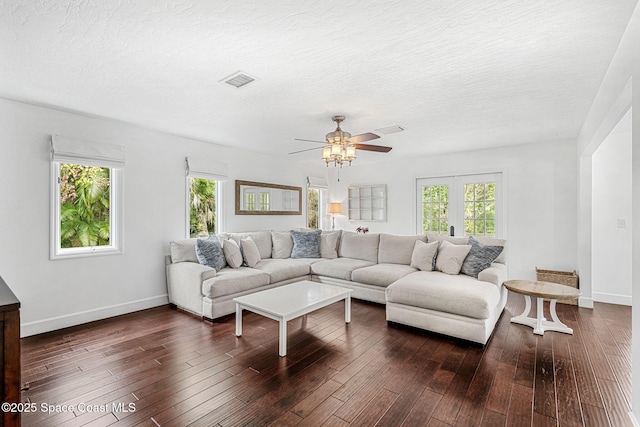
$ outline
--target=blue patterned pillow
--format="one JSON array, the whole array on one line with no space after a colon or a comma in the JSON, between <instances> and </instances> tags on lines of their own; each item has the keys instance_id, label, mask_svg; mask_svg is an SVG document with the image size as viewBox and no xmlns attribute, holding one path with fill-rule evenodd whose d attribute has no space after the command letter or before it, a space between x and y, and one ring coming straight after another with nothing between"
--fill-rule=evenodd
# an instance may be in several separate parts
<instances>
[{"instance_id":1,"label":"blue patterned pillow","mask_svg":"<svg viewBox=\"0 0 640 427\"><path fill-rule=\"evenodd\" d=\"M291 258L320 258L320 247L322 230L308 231L296 231L292 230L291 234L293 241L293 247L291 255Z\"/></svg>"},{"instance_id":2,"label":"blue patterned pillow","mask_svg":"<svg viewBox=\"0 0 640 427\"><path fill-rule=\"evenodd\" d=\"M503 249L503 246L491 246L482 244L471 235L468 242L471 246L471 249L464 261L461 269L461 273L473 277L477 278L479 273L490 266L493 261L499 256Z\"/></svg>"},{"instance_id":3,"label":"blue patterned pillow","mask_svg":"<svg viewBox=\"0 0 640 427\"><path fill-rule=\"evenodd\" d=\"M227 265L222 246L218 238L214 235L206 239L197 239L196 244L196 253L199 263L213 268L218 271L227 266Z\"/></svg>"}]
</instances>

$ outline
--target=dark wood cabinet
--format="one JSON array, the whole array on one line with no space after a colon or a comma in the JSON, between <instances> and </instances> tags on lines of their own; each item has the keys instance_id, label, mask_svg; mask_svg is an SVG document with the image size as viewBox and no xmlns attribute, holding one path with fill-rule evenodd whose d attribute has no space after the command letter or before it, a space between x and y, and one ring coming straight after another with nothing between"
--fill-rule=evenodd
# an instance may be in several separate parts
<instances>
[{"instance_id":1,"label":"dark wood cabinet","mask_svg":"<svg viewBox=\"0 0 640 427\"><path fill-rule=\"evenodd\" d=\"M21 403L20 390L21 373L20 356L20 303L11 290L0 276L0 350L0 376L2 377L0 403ZM1 426L20 426L20 412L8 412L2 411L2 421Z\"/></svg>"}]
</instances>

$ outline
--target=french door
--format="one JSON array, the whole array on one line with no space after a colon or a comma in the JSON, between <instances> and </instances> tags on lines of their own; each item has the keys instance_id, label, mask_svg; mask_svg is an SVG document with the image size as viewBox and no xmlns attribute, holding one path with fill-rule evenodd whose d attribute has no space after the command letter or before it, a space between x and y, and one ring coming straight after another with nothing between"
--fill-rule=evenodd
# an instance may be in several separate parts
<instances>
[{"instance_id":1,"label":"french door","mask_svg":"<svg viewBox=\"0 0 640 427\"><path fill-rule=\"evenodd\" d=\"M504 237L503 218L502 173L465 175L429 178L422 178L417 180L417 233L433 233L445 235L470 236Z\"/></svg>"}]
</instances>

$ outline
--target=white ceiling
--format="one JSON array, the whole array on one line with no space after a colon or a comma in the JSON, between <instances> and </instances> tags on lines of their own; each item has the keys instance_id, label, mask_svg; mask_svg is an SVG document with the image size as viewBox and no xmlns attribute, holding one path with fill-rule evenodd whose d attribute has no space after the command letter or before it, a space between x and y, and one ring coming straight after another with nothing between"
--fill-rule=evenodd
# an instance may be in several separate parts
<instances>
[{"instance_id":1,"label":"white ceiling","mask_svg":"<svg viewBox=\"0 0 640 427\"><path fill-rule=\"evenodd\" d=\"M560 1L484 0L343 1L153 0L3 0L0 4L0 96L112 118L171 133L253 150L284 153L314 147L314 143L296 142L294 138L321 139L335 128L331 115L346 114L343 129L356 134L399 123L406 131L371 142L395 147L390 154L359 153L361 159L372 160L491 147L576 137L638 0L564 0ZM239 90L219 81L240 69L258 79ZM292 156L296 160L318 159L319 150Z\"/></svg>"}]
</instances>

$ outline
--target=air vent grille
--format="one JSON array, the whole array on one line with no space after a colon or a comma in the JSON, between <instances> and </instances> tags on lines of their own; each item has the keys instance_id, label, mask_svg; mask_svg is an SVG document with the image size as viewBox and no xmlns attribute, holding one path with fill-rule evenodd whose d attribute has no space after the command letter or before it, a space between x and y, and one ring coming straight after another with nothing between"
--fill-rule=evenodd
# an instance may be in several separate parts
<instances>
[{"instance_id":1,"label":"air vent grille","mask_svg":"<svg viewBox=\"0 0 640 427\"><path fill-rule=\"evenodd\" d=\"M239 71L229 76L222 80L223 82L235 87L238 88L242 87L256 80L256 79L241 71Z\"/></svg>"},{"instance_id":2,"label":"air vent grille","mask_svg":"<svg viewBox=\"0 0 640 427\"><path fill-rule=\"evenodd\" d=\"M375 133L376 132L384 134L390 134L404 131L403 127L399 125L393 125L395 126L390 126L378 129L375 129Z\"/></svg>"}]
</instances>

